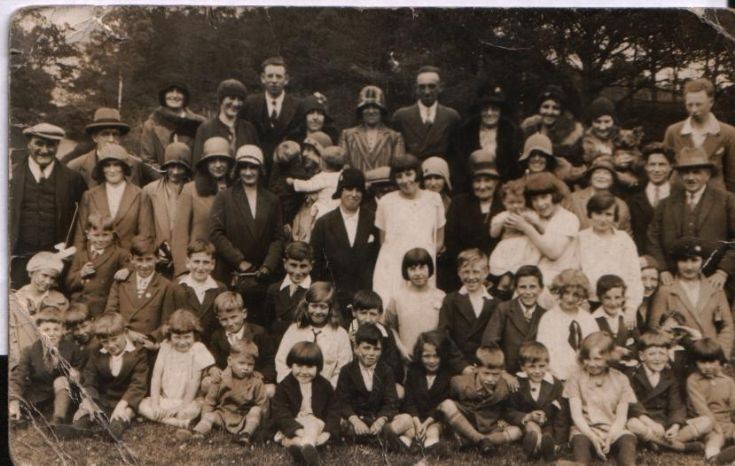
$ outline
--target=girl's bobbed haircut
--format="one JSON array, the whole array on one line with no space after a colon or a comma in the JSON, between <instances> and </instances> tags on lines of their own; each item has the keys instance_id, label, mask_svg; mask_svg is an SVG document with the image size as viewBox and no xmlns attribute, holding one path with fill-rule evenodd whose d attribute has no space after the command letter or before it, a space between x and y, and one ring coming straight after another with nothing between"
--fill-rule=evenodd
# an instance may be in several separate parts
<instances>
[{"instance_id":1,"label":"girl's bobbed haircut","mask_svg":"<svg viewBox=\"0 0 735 466\"><path fill-rule=\"evenodd\" d=\"M395 184L397 174L406 171L413 170L415 174L415 182L420 183L423 179L423 171L421 165L421 161L413 155L409 154L405 154L401 156L394 157L390 163L390 172L389 176L391 181Z\"/></svg>"},{"instance_id":2,"label":"girl's bobbed haircut","mask_svg":"<svg viewBox=\"0 0 735 466\"><path fill-rule=\"evenodd\" d=\"M695 362L711 362L718 361L724 365L727 361L722 346L715 340L712 338L706 337L696 341L692 344L691 353Z\"/></svg>"},{"instance_id":3,"label":"girl's bobbed haircut","mask_svg":"<svg viewBox=\"0 0 735 466\"><path fill-rule=\"evenodd\" d=\"M336 329L340 324L340 313L337 307L337 303L335 291L335 287L330 282L319 281L312 284L299 304L295 313L294 321L299 328L303 328L308 327L311 323L308 311L308 307L309 303L329 302L329 310L328 325Z\"/></svg>"},{"instance_id":4,"label":"girl's bobbed haircut","mask_svg":"<svg viewBox=\"0 0 735 466\"><path fill-rule=\"evenodd\" d=\"M423 248L413 248L404 255L401 268L403 278L409 281L408 270L411 266L422 265L427 265L429 270L429 278L434 274L434 266L433 259L427 250Z\"/></svg>"},{"instance_id":5,"label":"girl's bobbed haircut","mask_svg":"<svg viewBox=\"0 0 735 466\"><path fill-rule=\"evenodd\" d=\"M172 334L185 334L193 332L197 340L203 330L200 321L191 311L184 309L178 309L172 313L167 322L162 328L162 332L165 338L169 338Z\"/></svg>"},{"instance_id":6,"label":"girl's bobbed haircut","mask_svg":"<svg viewBox=\"0 0 735 466\"><path fill-rule=\"evenodd\" d=\"M319 372L321 372L323 368L323 354L317 343L305 341L301 341L293 345L288 354L286 360L287 367L290 367L295 364L306 366L316 366Z\"/></svg>"},{"instance_id":7,"label":"girl's bobbed haircut","mask_svg":"<svg viewBox=\"0 0 735 466\"><path fill-rule=\"evenodd\" d=\"M579 352L578 359L580 363L589 358L592 350L596 348L600 350L601 354L608 354L611 358L616 347L614 338L607 332L603 331L598 331L590 334L583 339Z\"/></svg>"}]
</instances>

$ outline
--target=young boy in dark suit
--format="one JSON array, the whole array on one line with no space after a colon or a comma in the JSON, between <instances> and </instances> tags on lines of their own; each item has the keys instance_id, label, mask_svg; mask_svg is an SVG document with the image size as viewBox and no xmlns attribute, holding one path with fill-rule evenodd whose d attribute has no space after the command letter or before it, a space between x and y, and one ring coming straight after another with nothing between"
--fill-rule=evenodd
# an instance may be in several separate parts
<instances>
[{"instance_id":1,"label":"young boy in dark suit","mask_svg":"<svg viewBox=\"0 0 735 466\"><path fill-rule=\"evenodd\" d=\"M90 315L88 308L84 303L74 302L70 304L69 308L64 314L64 324L66 331L65 339L73 341L85 355L85 361L90 353L100 345L96 338L94 332L94 320Z\"/></svg>"},{"instance_id":2,"label":"young boy in dark suit","mask_svg":"<svg viewBox=\"0 0 735 466\"><path fill-rule=\"evenodd\" d=\"M600 307L592 313L600 330L608 332L614 338L619 360L614 366L622 371L627 367L634 367L637 363L636 345L638 334L635 329L629 329L625 323L624 311L623 307L625 303L626 285L621 277L611 274L600 276L596 285L596 291L601 303Z\"/></svg>"},{"instance_id":3,"label":"young boy in dark suit","mask_svg":"<svg viewBox=\"0 0 735 466\"><path fill-rule=\"evenodd\" d=\"M360 327L355 336L354 360L341 370L335 393L336 399L336 408L349 435L364 439L381 435L383 429L398 412L398 400L392 370L380 360L382 348L382 334L376 326L367 324Z\"/></svg>"},{"instance_id":4,"label":"young boy in dark suit","mask_svg":"<svg viewBox=\"0 0 735 466\"><path fill-rule=\"evenodd\" d=\"M520 370L519 351L524 342L535 340L539 320L546 310L538 304L537 300L543 289L543 277L538 267L531 265L526 265L519 268L514 277L514 288L518 297L512 300L499 303L483 333L482 344L496 344L500 346L505 356L507 371L512 374Z\"/></svg>"}]
</instances>

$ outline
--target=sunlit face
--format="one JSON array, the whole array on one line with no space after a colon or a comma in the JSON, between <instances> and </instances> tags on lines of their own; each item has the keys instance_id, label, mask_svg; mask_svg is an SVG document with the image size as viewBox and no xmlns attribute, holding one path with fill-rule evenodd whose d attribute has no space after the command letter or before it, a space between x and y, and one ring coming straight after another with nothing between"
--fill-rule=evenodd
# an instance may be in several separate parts
<instances>
[{"instance_id":1,"label":"sunlit face","mask_svg":"<svg viewBox=\"0 0 735 466\"><path fill-rule=\"evenodd\" d=\"M550 193L545 193L532 196L531 201L531 206L542 219L546 219L551 218L556 211L557 206L553 201L553 195Z\"/></svg>"},{"instance_id":2,"label":"sunlit face","mask_svg":"<svg viewBox=\"0 0 735 466\"><path fill-rule=\"evenodd\" d=\"M655 185L660 185L668 180L672 171L672 166L664 154L658 153L654 153L649 155L648 159L645 165L645 170L649 181Z\"/></svg>"},{"instance_id":3,"label":"sunlit face","mask_svg":"<svg viewBox=\"0 0 735 466\"><path fill-rule=\"evenodd\" d=\"M121 131L117 128L103 128L96 131L92 134L92 138L98 148L106 144L120 144L121 138Z\"/></svg>"},{"instance_id":4,"label":"sunlit face","mask_svg":"<svg viewBox=\"0 0 735 466\"><path fill-rule=\"evenodd\" d=\"M340 197L340 204L343 209L348 212L352 212L356 211L359 207L362 201L363 196L362 191L357 188L346 188L342 190Z\"/></svg>"},{"instance_id":5,"label":"sunlit face","mask_svg":"<svg viewBox=\"0 0 735 466\"><path fill-rule=\"evenodd\" d=\"M691 168L686 168L678 170L682 182L686 191L692 193L699 191L709 180L711 176L711 172L708 168L700 167L695 167Z\"/></svg>"},{"instance_id":6,"label":"sunlit face","mask_svg":"<svg viewBox=\"0 0 735 466\"><path fill-rule=\"evenodd\" d=\"M605 169L597 169L592 172L590 178L590 183L594 189L599 190L609 190L613 183L614 179L612 174L609 170Z\"/></svg>"},{"instance_id":7,"label":"sunlit face","mask_svg":"<svg viewBox=\"0 0 735 466\"><path fill-rule=\"evenodd\" d=\"M438 175L432 175L427 175L423 177L424 186L427 190L439 193L443 193L445 186L445 181L443 177Z\"/></svg>"},{"instance_id":8,"label":"sunlit face","mask_svg":"<svg viewBox=\"0 0 735 466\"><path fill-rule=\"evenodd\" d=\"M532 276L522 276L518 281L516 288L516 292L517 292L521 302L525 307L529 308L535 305L542 289L537 278Z\"/></svg>"},{"instance_id":9,"label":"sunlit face","mask_svg":"<svg viewBox=\"0 0 735 466\"><path fill-rule=\"evenodd\" d=\"M617 206L614 204L607 208L598 212L590 212L590 222L594 231L597 233L605 233L611 231L615 225L615 214Z\"/></svg>"},{"instance_id":10,"label":"sunlit face","mask_svg":"<svg viewBox=\"0 0 735 466\"><path fill-rule=\"evenodd\" d=\"M174 87L166 92L164 96L165 104L168 108L175 110L179 110L183 108L185 99L185 96L182 90Z\"/></svg>"},{"instance_id":11,"label":"sunlit face","mask_svg":"<svg viewBox=\"0 0 735 466\"><path fill-rule=\"evenodd\" d=\"M542 360L532 362L528 362L521 365L521 369L526 373L531 381L535 383L541 383L543 380L548 370L548 361Z\"/></svg>"},{"instance_id":12,"label":"sunlit face","mask_svg":"<svg viewBox=\"0 0 735 466\"><path fill-rule=\"evenodd\" d=\"M357 359L364 367L372 367L376 365L382 352L382 346L380 342L375 345L368 342L362 342L356 346L354 352Z\"/></svg>"},{"instance_id":13,"label":"sunlit face","mask_svg":"<svg viewBox=\"0 0 735 466\"><path fill-rule=\"evenodd\" d=\"M582 361L585 370L589 375L594 376L601 375L607 371L608 367L608 361L609 355L604 353L598 348L592 348L589 353L588 357Z\"/></svg>"},{"instance_id":14,"label":"sunlit face","mask_svg":"<svg viewBox=\"0 0 735 466\"><path fill-rule=\"evenodd\" d=\"M213 178L218 180L224 178L227 173L229 166L227 158L223 157L214 157L209 159L207 163L207 170Z\"/></svg>"},{"instance_id":15,"label":"sunlit face","mask_svg":"<svg viewBox=\"0 0 735 466\"><path fill-rule=\"evenodd\" d=\"M127 331L122 331L124 332L114 335L104 335L102 336L98 335L98 340L103 349L104 349L112 356L117 356L121 354L124 350L127 344Z\"/></svg>"},{"instance_id":16,"label":"sunlit face","mask_svg":"<svg viewBox=\"0 0 735 466\"><path fill-rule=\"evenodd\" d=\"M561 291L557 298L561 310L568 312L575 312L579 310L579 306L586 297L586 293L577 286L566 286Z\"/></svg>"},{"instance_id":17,"label":"sunlit face","mask_svg":"<svg viewBox=\"0 0 735 466\"><path fill-rule=\"evenodd\" d=\"M104 177L106 182L112 185L117 185L121 183L125 180L125 173L123 164L121 162L115 161L110 160L110 161L105 162L102 168Z\"/></svg>"},{"instance_id":18,"label":"sunlit face","mask_svg":"<svg viewBox=\"0 0 735 466\"><path fill-rule=\"evenodd\" d=\"M539 109L539 113L542 118L542 123L546 126L553 126L556 121L561 113L561 107L559 101L548 99L543 101Z\"/></svg>"},{"instance_id":19,"label":"sunlit face","mask_svg":"<svg viewBox=\"0 0 735 466\"><path fill-rule=\"evenodd\" d=\"M416 179L417 178L415 170L410 169L408 170L401 171L395 174L395 180L398 187L402 194L409 196L415 195L419 188L418 183Z\"/></svg>"},{"instance_id":20,"label":"sunlit face","mask_svg":"<svg viewBox=\"0 0 735 466\"><path fill-rule=\"evenodd\" d=\"M208 278L215 268L215 260L212 255L205 252L196 252L188 255L186 262L186 267L193 279L197 282L204 282Z\"/></svg>"},{"instance_id":21,"label":"sunlit face","mask_svg":"<svg viewBox=\"0 0 735 466\"><path fill-rule=\"evenodd\" d=\"M703 121L710 113L714 103L713 98L707 95L706 91L702 90L697 92L687 92L684 97L686 109L690 116L697 121Z\"/></svg>"},{"instance_id":22,"label":"sunlit face","mask_svg":"<svg viewBox=\"0 0 735 466\"><path fill-rule=\"evenodd\" d=\"M639 353L639 358L644 365L650 370L656 372L660 372L668 365L669 356L667 348L658 346L650 346Z\"/></svg>"},{"instance_id":23,"label":"sunlit face","mask_svg":"<svg viewBox=\"0 0 735 466\"><path fill-rule=\"evenodd\" d=\"M32 136L29 141L27 147L29 156L43 169L54 161L59 145L59 141L46 139L35 136Z\"/></svg>"},{"instance_id":24,"label":"sunlit face","mask_svg":"<svg viewBox=\"0 0 735 466\"><path fill-rule=\"evenodd\" d=\"M84 345L88 344L92 337L94 328L91 319L85 319L87 320L66 323L67 330L70 331L76 342L80 345Z\"/></svg>"},{"instance_id":25,"label":"sunlit face","mask_svg":"<svg viewBox=\"0 0 735 466\"><path fill-rule=\"evenodd\" d=\"M114 237L114 232L93 226L90 226L86 232L87 240L91 246L98 250L104 250L112 244Z\"/></svg>"},{"instance_id":26,"label":"sunlit face","mask_svg":"<svg viewBox=\"0 0 735 466\"><path fill-rule=\"evenodd\" d=\"M247 309L238 310L240 309L230 309L218 313L217 316L218 321L228 334L238 333L244 324L247 317Z\"/></svg>"},{"instance_id":27,"label":"sunlit face","mask_svg":"<svg viewBox=\"0 0 735 466\"><path fill-rule=\"evenodd\" d=\"M472 177L472 189L475 196L481 201L485 201L490 200L493 196L498 183L498 179L489 175L482 174Z\"/></svg>"},{"instance_id":28,"label":"sunlit face","mask_svg":"<svg viewBox=\"0 0 735 466\"><path fill-rule=\"evenodd\" d=\"M220 104L220 113L226 117L230 119L236 118L239 112L242 108L244 104L244 99L240 96L224 96Z\"/></svg>"},{"instance_id":29,"label":"sunlit face","mask_svg":"<svg viewBox=\"0 0 735 466\"><path fill-rule=\"evenodd\" d=\"M482 109L481 114L481 125L486 128L493 128L497 126L501 115L501 107L494 105L488 105Z\"/></svg>"},{"instance_id":30,"label":"sunlit face","mask_svg":"<svg viewBox=\"0 0 735 466\"><path fill-rule=\"evenodd\" d=\"M381 315L381 311L377 308L371 308L367 309L357 309L353 311L353 315L357 321L359 326L366 324L375 324L379 322Z\"/></svg>"},{"instance_id":31,"label":"sunlit face","mask_svg":"<svg viewBox=\"0 0 735 466\"><path fill-rule=\"evenodd\" d=\"M150 276L154 273L157 260L155 254L145 254L141 256L137 255L132 255L131 262L135 271L140 278L146 278Z\"/></svg>"},{"instance_id":32,"label":"sunlit face","mask_svg":"<svg viewBox=\"0 0 735 466\"><path fill-rule=\"evenodd\" d=\"M428 264L415 264L407 267L407 273L410 282L414 287L421 288L425 287L427 284L430 276L430 272Z\"/></svg>"},{"instance_id":33,"label":"sunlit face","mask_svg":"<svg viewBox=\"0 0 735 466\"><path fill-rule=\"evenodd\" d=\"M169 338L171 344L175 350L184 353L188 352L196 341L196 338L194 332L180 333L174 333L172 332Z\"/></svg>"},{"instance_id":34,"label":"sunlit face","mask_svg":"<svg viewBox=\"0 0 735 466\"><path fill-rule=\"evenodd\" d=\"M438 372L441 363L441 359L439 355L436 347L432 344L424 343L421 355L421 363L425 369L428 374L434 374Z\"/></svg>"},{"instance_id":35,"label":"sunlit face","mask_svg":"<svg viewBox=\"0 0 735 466\"><path fill-rule=\"evenodd\" d=\"M458 276L468 292L474 292L479 290L484 286L485 280L489 272L489 268L486 262L479 260L474 260L476 261L469 262L462 265L458 272Z\"/></svg>"},{"instance_id":36,"label":"sunlit face","mask_svg":"<svg viewBox=\"0 0 735 466\"><path fill-rule=\"evenodd\" d=\"M328 322L329 317L330 313L331 303L327 301L322 301L320 302L311 302L307 304L307 311L311 325L315 327L321 327L325 326Z\"/></svg>"},{"instance_id":37,"label":"sunlit face","mask_svg":"<svg viewBox=\"0 0 735 466\"><path fill-rule=\"evenodd\" d=\"M499 368L478 367L477 372L477 376L481 384L486 390L491 391L495 388L503 373L503 369Z\"/></svg>"},{"instance_id":38,"label":"sunlit face","mask_svg":"<svg viewBox=\"0 0 735 466\"><path fill-rule=\"evenodd\" d=\"M171 164L166 167L166 177L169 182L175 184L180 184L185 182L187 178L187 169L182 165L177 163L175 164Z\"/></svg>"},{"instance_id":39,"label":"sunlit face","mask_svg":"<svg viewBox=\"0 0 735 466\"><path fill-rule=\"evenodd\" d=\"M240 177L242 181L243 185L251 187L257 186L260 170L260 166L248 163L243 163L245 164L240 164L239 173Z\"/></svg>"},{"instance_id":40,"label":"sunlit face","mask_svg":"<svg viewBox=\"0 0 735 466\"><path fill-rule=\"evenodd\" d=\"M42 269L30 273L31 284L35 287L38 292L43 293L49 290L55 284L57 279L59 275L58 271L54 269Z\"/></svg>"},{"instance_id":41,"label":"sunlit face","mask_svg":"<svg viewBox=\"0 0 735 466\"><path fill-rule=\"evenodd\" d=\"M285 66L279 65L267 65L261 74L261 82L270 97L276 98L281 95L289 81L289 77Z\"/></svg>"},{"instance_id":42,"label":"sunlit face","mask_svg":"<svg viewBox=\"0 0 735 466\"><path fill-rule=\"evenodd\" d=\"M57 347L61 340L64 334L64 328L63 324L55 322L42 322L38 327L39 332L43 336L45 341L53 347Z\"/></svg>"},{"instance_id":43,"label":"sunlit face","mask_svg":"<svg viewBox=\"0 0 735 466\"><path fill-rule=\"evenodd\" d=\"M291 370L292 374L300 384L306 384L310 383L315 379L318 374L318 370L317 366L313 365L305 365L297 363L292 363Z\"/></svg>"},{"instance_id":44,"label":"sunlit face","mask_svg":"<svg viewBox=\"0 0 735 466\"><path fill-rule=\"evenodd\" d=\"M679 277L686 280L694 280L698 279L701 269L703 261L702 257L696 256L685 258L676 261L676 264Z\"/></svg>"},{"instance_id":45,"label":"sunlit face","mask_svg":"<svg viewBox=\"0 0 735 466\"><path fill-rule=\"evenodd\" d=\"M599 296L601 304L603 309L608 315L613 316L617 314L622 308L625 302L625 289L622 287L616 287L610 289L601 296Z\"/></svg>"},{"instance_id":46,"label":"sunlit face","mask_svg":"<svg viewBox=\"0 0 735 466\"><path fill-rule=\"evenodd\" d=\"M641 278L645 297L650 297L657 291L659 283L659 275L658 271L654 268L646 268L641 270Z\"/></svg>"},{"instance_id":47,"label":"sunlit face","mask_svg":"<svg viewBox=\"0 0 735 466\"><path fill-rule=\"evenodd\" d=\"M718 375L722 372L722 365L720 361L714 360L716 361L697 361L696 364L698 372L700 372L704 378L708 379L712 379Z\"/></svg>"},{"instance_id":48,"label":"sunlit face","mask_svg":"<svg viewBox=\"0 0 735 466\"><path fill-rule=\"evenodd\" d=\"M312 132L321 131L324 125L325 121L325 117L324 113L320 110L315 109L306 114L306 119L307 131Z\"/></svg>"},{"instance_id":49,"label":"sunlit face","mask_svg":"<svg viewBox=\"0 0 735 466\"><path fill-rule=\"evenodd\" d=\"M300 260L288 258L284 258L284 268L292 283L299 284L310 274L313 268L313 262L308 259L304 259Z\"/></svg>"},{"instance_id":50,"label":"sunlit face","mask_svg":"<svg viewBox=\"0 0 735 466\"><path fill-rule=\"evenodd\" d=\"M602 139L606 139L610 137L610 132L614 124L613 116L607 115L603 115L593 120L592 121L592 128L595 135Z\"/></svg>"},{"instance_id":51,"label":"sunlit face","mask_svg":"<svg viewBox=\"0 0 735 466\"><path fill-rule=\"evenodd\" d=\"M423 105L427 107L431 107L436 102L441 91L441 84L439 75L435 72L426 72L418 74L416 81L416 95Z\"/></svg>"},{"instance_id":52,"label":"sunlit face","mask_svg":"<svg viewBox=\"0 0 735 466\"><path fill-rule=\"evenodd\" d=\"M513 213L519 213L523 211L526 207L525 198L522 196L518 196L514 194L510 193L505 196L503 200L503 204L506 211Z\"/></svg>"},{"instance_id":53,"label":"sunlit face","mask_svg":"<svg viewBox=\"0 0 735 466\"><path fill-rule=\"evenodd\" d=\"M377 125L381 122L382 118L382 113L379 107L375 105L368 105L363 108L362 113L362 119L364 124L369 127L373 127Z\"/></svg>"},{"instance_id":54,"label":"sunlit face","mask_svg":"<svg viewBox=\"0 0 735 466\"><path fill-rule=\"evenodd\" d=\"M253 374L255 366L255 360L251 356L243 354L236 354L228 356L228 365L230 368L234 377L240 379L248 378Z\"/></svg>"}]
</instances>

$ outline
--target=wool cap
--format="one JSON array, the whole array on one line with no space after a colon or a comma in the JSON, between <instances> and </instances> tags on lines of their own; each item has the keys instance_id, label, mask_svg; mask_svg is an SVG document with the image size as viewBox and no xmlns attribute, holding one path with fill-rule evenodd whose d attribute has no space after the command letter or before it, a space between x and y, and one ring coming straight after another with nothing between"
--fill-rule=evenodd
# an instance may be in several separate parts
<instances>
[{"instance_id":1,"label":"wool cap","mask_svg":"<svg viewBox=\"0 0 735 466\"><path fill-rule=\"evenodd\" d=\"M226 79L219 83L217 90L217 95L218 103L221 103L225 97L240 97L243 99L245 99L247 95L247 89L243 83L236 79Z\"/></svg>"},{"instance_id":2,"label":"wool cap","mask_svg":"<svg viewBox=\"0 0 735 466\"><path fill-rule=\"evenodd\" d=\"M694 237L684 237L675 241L672 246L671 255L674 260L681 260L696 257L706 258L707 252L704 243L701 239Z\"/></svg>"},{"instance_id":3,"label":"wool cap","mask_svg":"<svg viewBox=\"0 0 735 466\"><path fill-rule=\"evenodd\" d=\"M34 255L28 262L26 266L27 273L32 273L41 270L54 270L59 274L63 269L64 265L61 259L54 253L47 251L43 251Z\"/></svg>"},{"instance_id":4,"label":"wool cap","mask_svg":"<svg viewBox=\"0 0 735 466\"><path fill-rule=\"evenodd\" d=\"M65 131L60 127L47 123L40 123L25 129L24 128L23 133L25 137L30 139L33 136L52 141L61 141L65 136Z\"/></svg>"},{"instance_id":5,"label":"wool cap","mask_svg":"<svg viewBox=\"0 0 735 466\"><path fill-rule=\"evenodd\" d=\"M588 108L588 113L591 122L598 118L602 116L611 116L615 121L615 106L613 102L609 99L605 97L599 97L593 101Z\"/></svg>"}]
</instances>

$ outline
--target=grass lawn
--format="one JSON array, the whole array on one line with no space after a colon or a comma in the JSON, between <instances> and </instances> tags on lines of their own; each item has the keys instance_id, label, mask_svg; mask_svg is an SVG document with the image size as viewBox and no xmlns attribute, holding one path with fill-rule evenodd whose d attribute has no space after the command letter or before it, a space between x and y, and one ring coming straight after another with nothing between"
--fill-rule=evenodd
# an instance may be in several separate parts
<instances>
[{"instance_id":1,"label":"grass lawn","mask_svg":"<svg viewBox=\"0 0 735 466\"><path fill-rule=\"evenodd\" d=\"M137 456L139 465L223 465L293 465L290 457L284 449L274 444L258 445L251 451L245 451L238 445L231 443L231 436L216 430L206 441L185 444L176 441L173 436L175 429L167 426L136 422L124 436L125 444ZM34 427L29 427L10 429L11 454L16 466L51 466L60 465L103 466L124 464L115 445L97 440L87 439L60 442L54 446L66 459L65 463ZM325 466L351 466L374 465L397 466L420 465L477 465L541 465L542 461L530 462L525 460L519 447L514 445L500 449L495 456L483 457L476 451L453 451L449 458L438 459L431 457L422 459L420 455L398 454L382 454L378 447L340 445L322 452L322 461ZM639 465L662 466L691 466L704 464L701 456L679 455L668 453L655 454L646 451L639 454ZM599 461L596 465L606 464Z\"/></svg>"}]
</instances>

